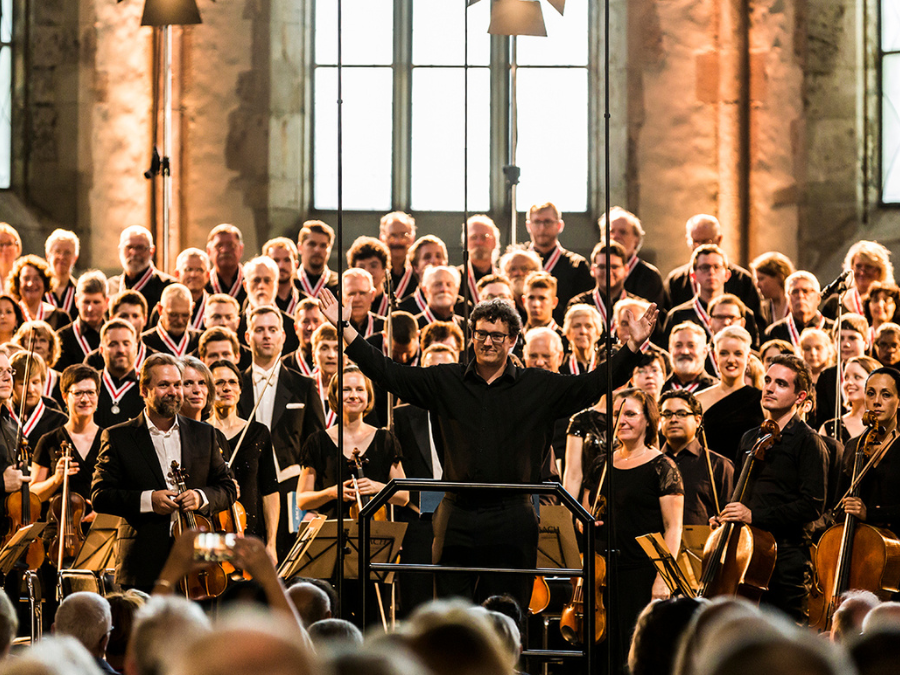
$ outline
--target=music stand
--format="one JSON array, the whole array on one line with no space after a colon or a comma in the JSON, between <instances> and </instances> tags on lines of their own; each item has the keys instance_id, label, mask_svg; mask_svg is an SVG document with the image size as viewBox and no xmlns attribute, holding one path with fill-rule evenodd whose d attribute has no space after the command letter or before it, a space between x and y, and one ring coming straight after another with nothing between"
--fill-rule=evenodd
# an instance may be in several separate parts
<instances>
[{"instance_id":1,"label":"music stand","mask_svg":"<svg viewBox=\"0 0 900 675\"><path fill-rule=\"evenodd\" d=\"M582 566L573 523L571 513L566 507L559 505L544 505L541 507L537 561L537 567L574 569Z\"/></svg>"},{"instance_id":2,"label":"music stand","mask_svg":"<svg viewBox=\"0 0 900 675\"><path fill-rule=\"evenodd\" d=\"M290 576L301 575L309 578L330 579L334 576L337 559L337 520L327 520L316 537L298 558ZM395 559L407 527L406 523L399 523L375 521L370 524L370 530L371 562L391 562ZM351 549L344 555L344 579L357 579L359 567L358 532L357 522L345 521L344 537ZM386 577L392 578L392 574L380 576L373 570L370 579L384 582ZM304 522L300 537L308 525Z\"/></svg>"},{"instance_id":3,"label":"music stand","mask_svg":"<svg viewBox=\"0 0 900 675\"><path fill-rule=\"evenodd\" d=\"M18 561L27 551L31 544L42 532L46 526L46 522L37 522L22 527L17 530L10 539L8 543L0 550L0 571L5 576L11 572Z\"/></svg>"},{"instance_id":4,"label":"music stand","mask_svg":"<svg viewBox=\"0 0 900 675\"><path fill-rule=\"evenodd\" d=\"M298 533L295 543L292 548L287 557L278 568L278 576L283 579L288 579L296 575L301 568L302 562L314 543L322 527L326 521L324 516L318 516L312 520L300 524L305 526L302 531ZM299 545L301 549L294 554L294 550Z\"/></svg>"},{"instance_id":5,"label":"music stand","mask_svg":"<svg viewBox=\"0 0 900 675\"><path fill-rule=\"evenodd\" d=\"M369 525L369 541L370 563L387 563L396 562L407 527L406 523L386 521L371 521ZM354 522L351 526L349 539L350 553L344 557L344 579L359 579L359 540L358 523ZM390 584L394 582L394 572L381 573L371 570L369 580Z\"/></svg>"},{"instance_id":6,"label":"music stand","mask_svg":"<svg viewBox=\"0 0 900 675\"><path fill-rule=\"evenodd\" d=\"M75 570L81 570L102 573L107 569L114 552L118 526L122 519L116 516L98 513L93 521L80 551L70 569Z\"/></svg>"},{"instance_id":7,"label":"music stand","mask_svg":"<svg viewBox=\"0 0 900 675\"><path fill-rule=\"evenodd\" d=\"M684 572L679 566L670 551L665 541L660 533L651 533L635 538L641 547L653 563L661 577L673 594L680 593L686 597L695 597L696 593Z\"/></svg>"}]
</instances>

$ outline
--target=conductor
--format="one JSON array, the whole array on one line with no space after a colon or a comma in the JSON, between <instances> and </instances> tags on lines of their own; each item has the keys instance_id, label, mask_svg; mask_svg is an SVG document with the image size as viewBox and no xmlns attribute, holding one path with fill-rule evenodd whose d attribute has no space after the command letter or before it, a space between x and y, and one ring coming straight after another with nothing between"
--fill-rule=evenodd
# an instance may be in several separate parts
<instances>
[{"instance_id":1,"label":"conductor","mask_svg":"<svg viewBox=\"0 0 900 675\"><path fill-rule=\"evenodd\" d=\"M518 367L508 358L522 327L518 311L502 298L479 303L472 311L469 322L475 358L467 364L443 364L424 369L396 364L362 339L349 323L350 307L340 309L335 297L326 290L318 297L324 315L333 325L342 320L346 354L373 381L405 402L434 412L444 450L441 460L444 480L472 483L539 483L545 450L549 447L555 421L596 403L606 391L607 367L611 368L613 387L626 383L640 358L640 345L650 336L658 314L655 304L637 321L628 316L629 334L626 347L619 349L609 362L584 375L566 376L539 369ZM529 496L466 491L446 494L434 515L433 563L448 566L526 568L537 566L538 521ZM436 576L436 591L440 597L457 596L479 601L496 593L511 593L522 606L528 605L533 580L522 575L442 573Z\"/></svg>"}]
</instances>

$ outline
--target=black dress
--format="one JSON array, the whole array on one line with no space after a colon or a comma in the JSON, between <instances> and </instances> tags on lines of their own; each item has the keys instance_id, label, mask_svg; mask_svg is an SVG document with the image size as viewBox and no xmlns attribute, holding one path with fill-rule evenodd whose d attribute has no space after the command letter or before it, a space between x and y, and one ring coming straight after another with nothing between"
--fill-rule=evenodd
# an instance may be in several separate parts
<instances>
[{"instance_id":1,"label":"black dress","mask_svg":"<svg viewBox=\"0 0 900 675\"><path fill-rule=\"evenodd\" d=\"M245 438L231 467L240 488L240 502L246 512L246 532L266 540L265 524L263 516L262 496L278 492L278 484L271 438L267 426L255 421L250 421ZM241 432L227 440L228 447L223 449L226 462L230 459L231 453L240 438Z\"/></svg>"},{"instance_id":2,"label":"black dress","mask_svg":"<svg viewBox=\"0 0 900 675\"><path fill-rule=\"evenodd\" d=\"M337 484L337 447L326 431L319 431L308 438L301 451L300 465L315 470L315 479L314 490L319 491ZM391 467L402 460L401 448L393 433L386 429L378 428L368 447L361 454L364 476L372 480L383 483L389 482ZM316 509L321 514L331 518L335 517L335 505L333 501ZM352 459L346 459L344 474L349 480L351 475L358 477L356 467Z\"/></svg>"},{"instance_id":3,"label":"black dress","mask_svg":"<svg viewBox=\"0 0 900 675\"><path fill-rule=\"evenodd\" d=\"M48 478L54 473L57 462L62 456L61 443L65 441L72 445L72 458L80 465L77 473L69 477L69 486L71 491L79 494L87 500L91 498L91 482L100 447L101 429L97 430L90 449L86 457L82 458L76 448L67 430L62 426L40 437L34 452L34 463L49 470Z\"/></svg>"},{"instance_id":4,"label":"black dress","mask_svg":"<svg viewBox=\"0 0 900 675\"><path fill-rule=\"evenodd\" d=\"M566 435L574 436L582 439L582 477L587 477L599 454L606 454L606 414L598 411L593 408L588 408L571 416ZM572 496L580 500L581 494Z\"/></svg>"},{"instance_id":5,"label":"black dress","mask_svg":"<svg viewBox=\"0 0 900 675\"><path fill-rule=\"evenodd\" d=\"M611 504L616 514L616 543L618 551L618 608L616 612L621 640L617 647L621 649L619 663L624 662L638 615L652 599L652 588L656 575L655 567L634 538L649 533L664 533L664 524L659 499L664 496L684 494L683 480L673 459L661 454L644 464L628 469L614 468L615 497ZM600 455L590 471L590 489L595 492L602 474L605 455ZM597 552L604 553L607 547L607 526L597 527ZM602 488L603 494L608 497L609 478L605 478Z\"/></svg>"},{"instance_id":6,"label":"black dress","mask_svg":"<svg viewBox=\"0 0 900 675\"><path fill-rule=\"evenodd\" d=\"M745 386L720 400L711 406L704 412L703 421L708 447L712 450L729 459L739 468L742 464L739 448L742 436L750 429L760 426L764 418L761 406L761 391L751 386Z\"/></svg>"},{"instance_id":7,"label":"black dress","mask_svg":"<svg viewBox=\"0 0 900 675\"><path fill-rule=\"evenodd\" d=\"M886 450L878 464L871 469L859 483L859 495L867 511L865 523L887 529L895 535L900 536L900 480L900 436L896 436ZM853 439L846 445L843 459L844 471L840 495L844 494L850 484L857 445L861 441L862 435Z\"/></svg>"}]
</instances>

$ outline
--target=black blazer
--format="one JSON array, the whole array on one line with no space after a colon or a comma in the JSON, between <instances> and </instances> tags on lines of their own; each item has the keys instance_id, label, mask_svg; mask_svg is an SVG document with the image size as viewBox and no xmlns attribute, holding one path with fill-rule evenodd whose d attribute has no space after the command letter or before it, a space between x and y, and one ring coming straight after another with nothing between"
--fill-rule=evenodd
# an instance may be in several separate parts
<instances>
[{"instance_id":1,"label":"black blazer","mask_svg":"<svg viewBox=\"0 0 900 675\"><path fill-rule=\"evenodd\" d=\"M325 418L322 404L319 397L315 381L285 366L283 361L275 388L275 397L270 431L278 467L283 470L289 466L299 464L300 450L306 439L314 433L325 429ZM248 420L255 404L254 388L252 382L252 368L247 368L243 374L242 391L238 407L238 414Z\"/></svg>"},{"instance_id":2,"label":"black blazer","mask_svg":"<svg viewBox=\"0 0 900 675\"><path fill-rule=\"evenodd\" d=\"M116 550L116 582L131 586L148 587L153 585L167 558L172 542L170 535L171 516L140 512L140 501L142 492L168 489L152 442L144 413L135 418L102 431L100 450L92 483L93 506L96 511L119 516L125 520L118 527ZM201 489L207 498L209 512L214 513L228 508L236 498L236 490L230 474L216 443L214 427L178 415L183 467L187 474L186 484L189 489Z\"/></svg>"},{"instance_id":3,"label":"black blazer","mask_svg":"<svg viewBox=\"0 0 900 675\"><path fill-rule=\"evenodd\" d=\"M410 478L432 479L434 474L431 450L428 434L428 411L409 404L401 404L394 407L394 426L393 430L401 446L403 457L403 465L406 476ZM438 456L442 461L443 453L442 442L438 433L435 439L435 445ZM410 492L411 503L418 506L420 501L418 492Z\"/></svg>"}]
</instances>

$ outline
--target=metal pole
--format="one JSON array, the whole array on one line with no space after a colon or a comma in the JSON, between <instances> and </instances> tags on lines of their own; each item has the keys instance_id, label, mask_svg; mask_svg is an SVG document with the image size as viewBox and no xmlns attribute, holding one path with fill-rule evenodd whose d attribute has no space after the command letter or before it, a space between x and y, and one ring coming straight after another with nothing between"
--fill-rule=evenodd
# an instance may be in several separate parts
<instances>
[{"instance_id":1,"label":"metal pole","mask_svg":"<svg viewBox=\"0 0 900 675\"><path fill-rule=\"evenodd\" d=\"M510 146L509 157L510 171L514 174L516 170L517 152L517 38L514 34L510 41ZM510 184L511 215L510 220L510 245L515 244L517 240L517 193L518 177L516 174Z\"/></svg>"},{"instance_id":2,"label":"metal pole","mask_svg":"<svg viewBox=\"0 0 900 675\"><path fill-rule=\"evenodd\" d=\"M339 307L343 308L342 287L343 228L343 195L342 76L342 0L337 0L337 185L337 216L336 241L338 253L338 279L337 300ZM344 509L343 486L345 478L345 464L343 450L343 397L339 395L337 399L338 408L336 422L339 426L337 448L337 532L338 566L337 575L338 615L346 619L342 602L344 581L344 562L347 544L344 534ZM343 376L343 325L340 320L337 326L339 353L337 375L340 385L337 390L342 392ZM365 625L365 614L363 613L360 628ZM327 261L323 274L327 274ZM365 587L363 583L363 598L365 598Z\"/></svg>"},{"instance_id":3,"label":"metal pole","mask_svg":"<svg viewBox=\"0 0 900 675\"><path fill-rule=\"evenodd\" d=\"M162 237L162 267L164 271L169 272L170 211L171 205L171 176L170 161L172 146L171 132L172 120L172 45L171 26L165 25L161 27L164 84L163 89L163 157L161 161L162 187L162 214L163 218Z\"/></svg>"}]
</instances>

